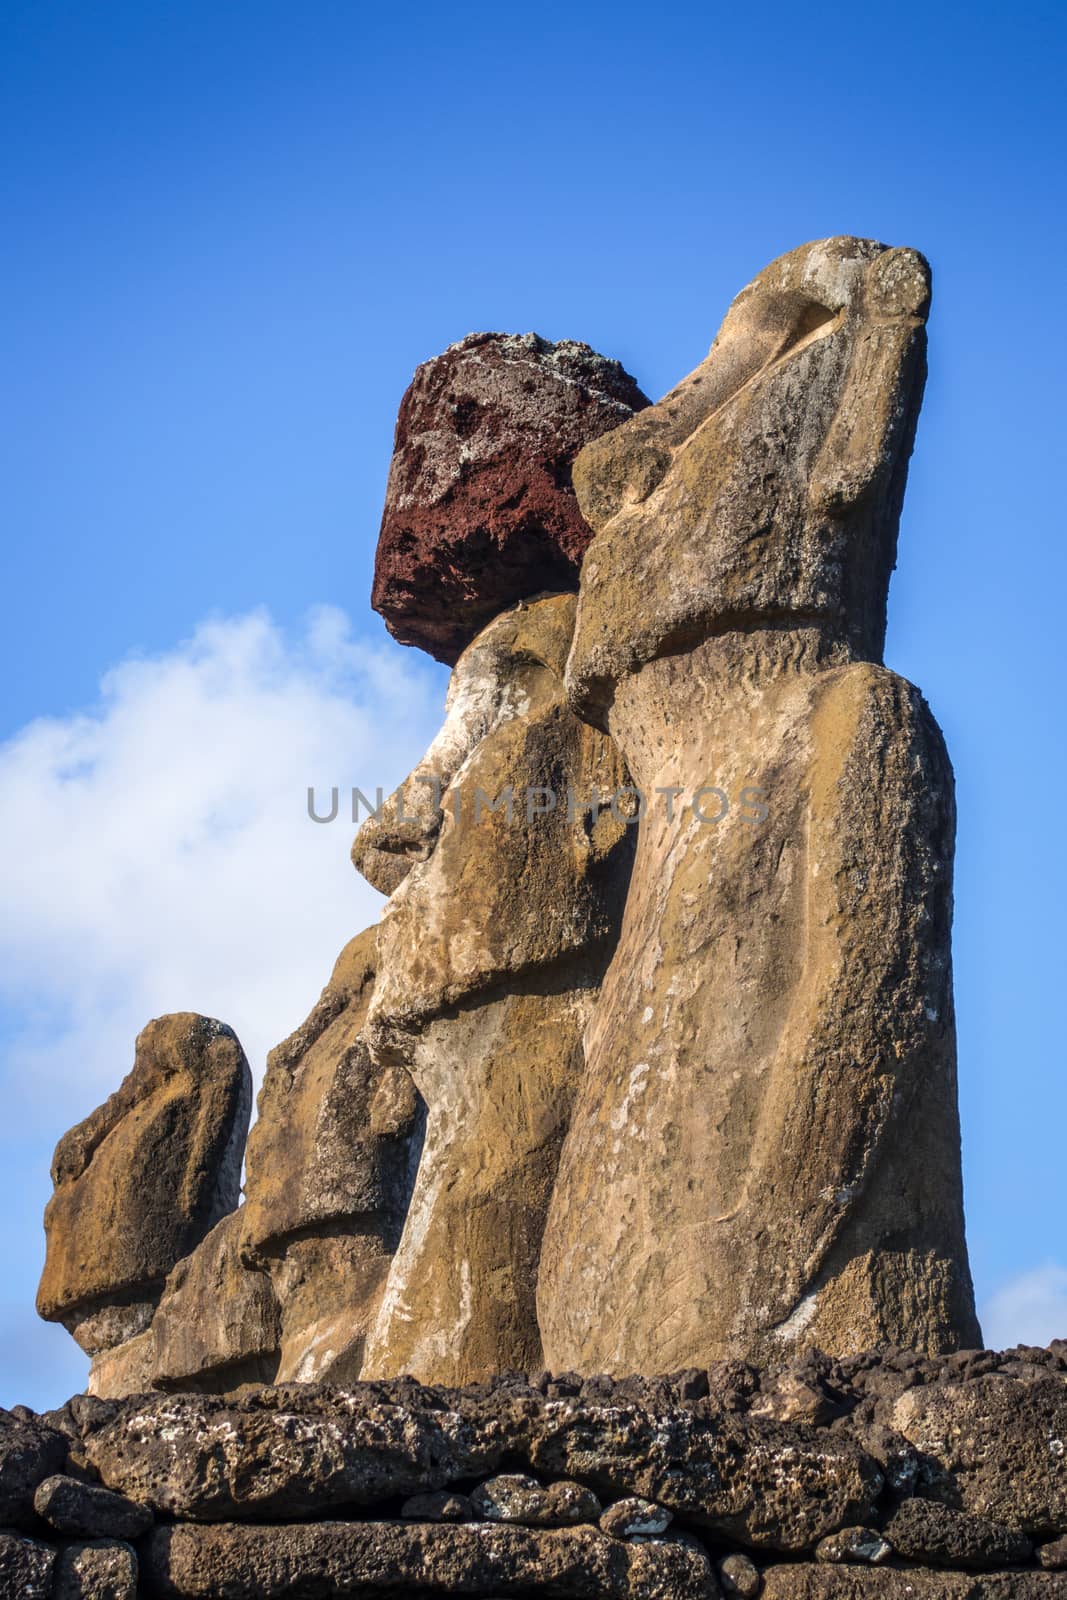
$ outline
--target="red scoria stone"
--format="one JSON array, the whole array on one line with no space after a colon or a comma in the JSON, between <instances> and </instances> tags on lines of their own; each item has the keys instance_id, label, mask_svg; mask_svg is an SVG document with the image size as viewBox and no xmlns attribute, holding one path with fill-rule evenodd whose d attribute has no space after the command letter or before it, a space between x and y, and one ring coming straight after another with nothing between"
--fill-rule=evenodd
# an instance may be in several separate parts
<instances>
[{"instance_id":1,"label":"red scoria stone","mask_svg":"<svg viewBox=\"0 0 1067 1600\"><path fill-rule=\"evenodd\" d=\"M372 604L398 642L418 646L449 665L491 619L518 601L546 591L577 590L580 561L593 533L580 513L571 480L572 461L584 444L617 426L650 403L624 368L577 341L550 343L535 335L471 334L419 368L400 406L375 568Z\"/></svg>"}]
</instances>

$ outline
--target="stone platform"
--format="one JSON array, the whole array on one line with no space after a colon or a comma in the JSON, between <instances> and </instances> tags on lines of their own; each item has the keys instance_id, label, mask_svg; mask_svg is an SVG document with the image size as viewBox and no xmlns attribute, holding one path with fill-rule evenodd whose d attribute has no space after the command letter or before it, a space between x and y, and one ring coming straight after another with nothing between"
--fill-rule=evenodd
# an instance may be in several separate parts
<instances>
[{"instance_id":1,"label":"stone platform","mask_svg":"<svg viewBox=\"0 0 1067 1600\"><path fill-rule=\"evenodd\" d=\"M234 1395L150 1394L115 1402L81 1396L41 1417L19 1407L0 1419L0 1596L134 1600L135 1596L201 1597L452 1596L614 1600L763 1595L768 1600L893 1600L1067 1597L1067 1340L1048 1347L931 1358L896 1350L835 1361L815 1352L789 1365L761 1371L734 1361L651 1380L507 1375L487 1384L449 1390L405 1380L351 1386L297 1385L252 1388Z\"/></svg>"}]
</instances>

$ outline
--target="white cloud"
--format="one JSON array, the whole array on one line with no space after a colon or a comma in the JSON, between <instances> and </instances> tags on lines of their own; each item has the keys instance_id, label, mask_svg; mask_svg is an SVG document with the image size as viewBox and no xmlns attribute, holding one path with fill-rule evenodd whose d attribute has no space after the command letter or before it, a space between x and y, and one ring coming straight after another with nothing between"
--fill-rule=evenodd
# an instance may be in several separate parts
<instances>
[{"instance_id":1,"label":"white cloud","mask_svg":"<svg viewBox=\"0 0 1067 1600\"><path fill-rule=\"evenodd\" d=\"M985 1344L991 1349L1005 1349L1021 1343L1038 1346L1045 1346L1054 1338L1067 1338L1067 1270L1051 1261L1042 1266L1022 1273L1011 1279L992 1295L982 1308L980 1317Z\"/></svg>"},{"instance_id":2,"label":"white cloud","mask_svg":"<svg viewBox=\"0 0 1067 1600\"><path fill-rule=\"evenodd\" d=\"M390 644L354 640L344 613L325 607L313 613L299 638L287 637L264 612L201 623L190 639L168 654L126 661L106 674L96 709L70 718L37 720L0 748L0 870L5 886L5 924L0 936L0 993L5 1003L9 1084L30 1118L56 1137L115 1087L132 1062L134 1036L148 1019L165 1011L198 1010L233 1024L258 1074L267 1050L307 1015L345 939L376 919L380 898L347 862L352 829L345 797L350 786L390 788L418 760L440 720L443 683L433 667ZM313 783L323 804L334 784L341 788L341 815L330 826L317 826L307 818L306 791Z\"/></svg>"}]
</instances>

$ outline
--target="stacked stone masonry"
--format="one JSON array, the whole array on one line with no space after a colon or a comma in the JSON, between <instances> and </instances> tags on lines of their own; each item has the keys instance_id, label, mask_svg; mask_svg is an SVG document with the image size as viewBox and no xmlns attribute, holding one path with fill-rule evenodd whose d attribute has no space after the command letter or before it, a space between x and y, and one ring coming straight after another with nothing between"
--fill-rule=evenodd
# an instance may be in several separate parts
<instances>
[{"instance_id":1,"label":"stacked stone masonry","mask_svg":"<svg viewBox=\"0 0 1067 1600\"><path fill-rule=\"evenodd\" d=\"M941 1360L895 1350L836 1361L815 1351L786 1366L761 1370L736 1361L656 1379L533 1375L451 1390L404 1379L342 1388L299 1384L250 1388L240 1397L148 1394L114 1402L79 1395L58 1411L37 1416L20 1407L0 1417L0 1596L134 1600L134 1596L257 1600L261 1597L555 1597L560 1600L689 1600L762 1595L767 1600L1039 1600L1067 1595L1067 1340L1043 1349L962 1352Z\"/></svg>"}]
</instances>

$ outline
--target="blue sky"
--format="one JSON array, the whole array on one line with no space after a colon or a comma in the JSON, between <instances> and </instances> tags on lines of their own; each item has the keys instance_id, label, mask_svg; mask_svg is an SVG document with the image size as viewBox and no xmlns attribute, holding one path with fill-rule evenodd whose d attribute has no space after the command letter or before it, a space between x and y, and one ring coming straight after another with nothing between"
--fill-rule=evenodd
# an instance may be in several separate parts
<instances>
[{"instance_id":1,"label":"blue sky","mask_svg":"<svg viewBox=\"0 0 1067 1600\"><path fill-rule=\"evenodd\" d=\"M442 670L389 643L367 600L396 405L415 365L473 328L577 337L622 360L656 396L701 359L732 295L772 257L808 239L849 231L923 249L935 268L930 372L891 599L888 663L922 687L947 735L959 782L956 966L969 1231L979 1298L996 1332L1025 1339L1067 1332L1063 1156L1063 661L1064 12L1054 5L838 7L589 4L380 8L331 0L81 4L10 0L0 17L0 136L4 216L4 591L0 720L5 899L0 1024L6 1059L0 1179L6 1269L0 1304L0 1402L49 1403L82 1383L83 1365L69 1337L32 1317L50 1147L130 1066L135 1028L161 1009L203 1009L232 1021L256 1057L302 1018L346 935L373 918L376 898L350 874L345 828L313 829L302 813L305 783L392 782L420 752L440 710Z\"/></svg>"}]
</instances>

